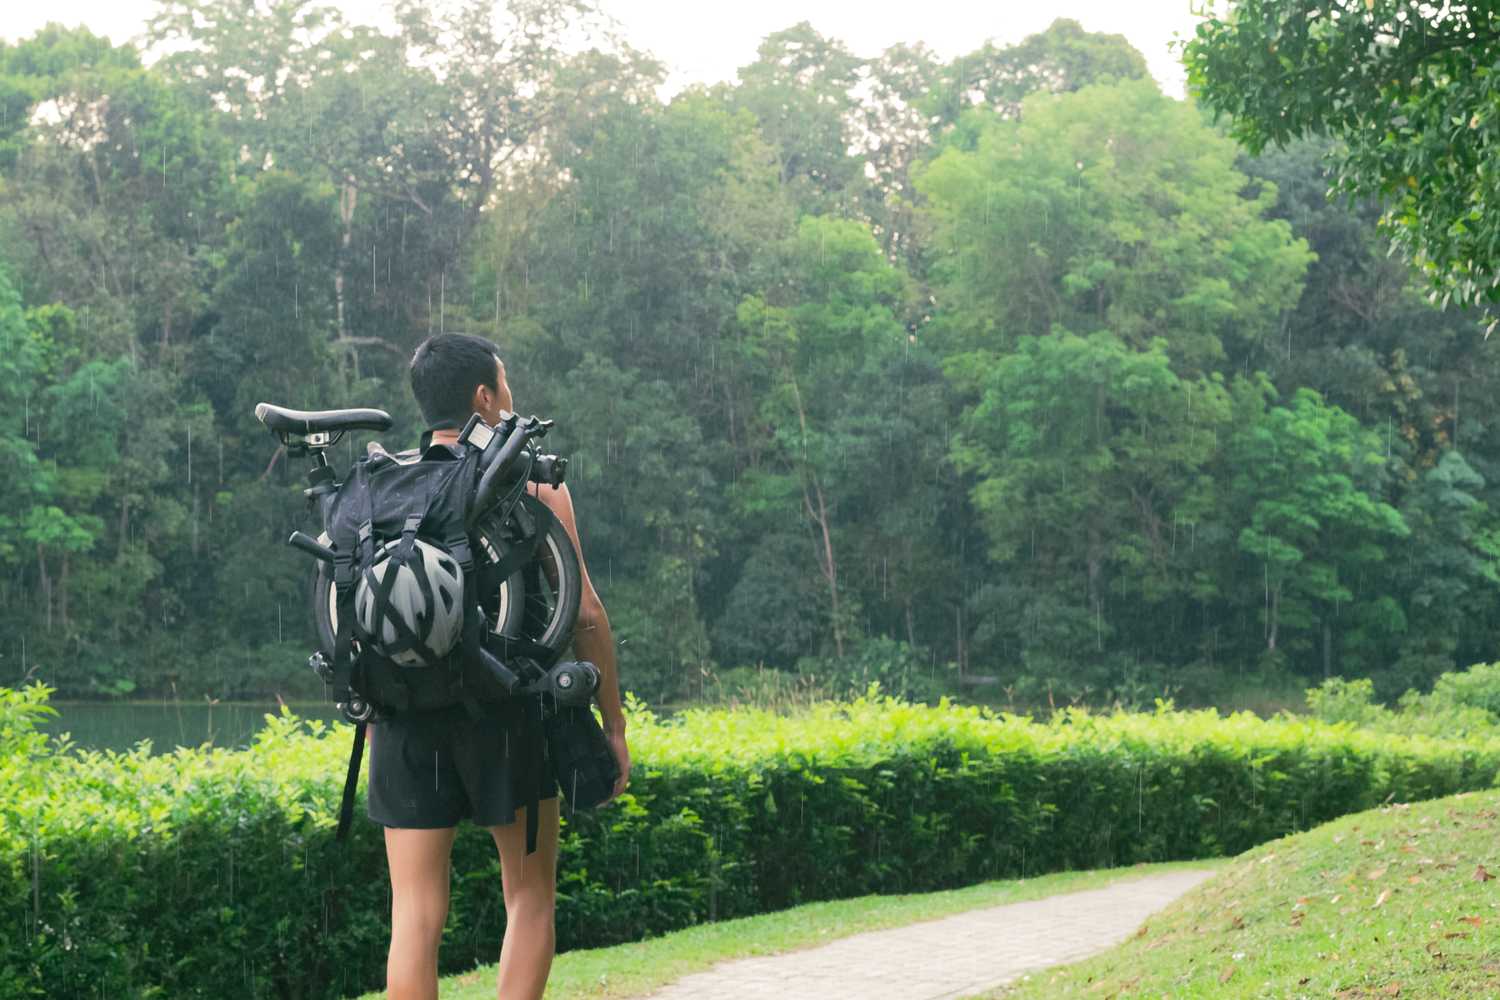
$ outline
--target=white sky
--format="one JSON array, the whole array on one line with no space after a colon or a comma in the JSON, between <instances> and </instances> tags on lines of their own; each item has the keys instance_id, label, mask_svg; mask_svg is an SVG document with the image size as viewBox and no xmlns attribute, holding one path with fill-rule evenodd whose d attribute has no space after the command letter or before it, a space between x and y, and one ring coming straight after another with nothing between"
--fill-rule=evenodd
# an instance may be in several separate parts
<instances>
[{"instance_id":1,"label":"white sky","mask_svg":"<svg viewBox=\"0 0 1500 1000\"><path fill-rule=\"evenodd\" d=\"M764 36L808 19L821 34L839 39L857 56L872 57L893 43L923 41L945 60L975 50L987 39L1008 45L1043 29L1056 17L1072 17L1090 31L1123 34L1145 57L1153 75L1169 95L1183 96L1183 72L1167 46L1176 31L1183 38L1190 36L1195 19L1189 11L1190 0L1064 0L977 2L973 0L925 0L899 3L864 0L764 0L724 3L707 0L601 0L606 9L623 24L630 43L659 57L673 70L661 95L665 98L690 82L734 81L738 67L751 63ZM49 0L39 3L5 0L0 20L0 38L11 41L28 36L49 21L84 25L118 43L139 34L155 6L153 0ZM384 0L340 0L332 5L342 8L351 21L389 26Z\"/></svg>"}]
</instances>

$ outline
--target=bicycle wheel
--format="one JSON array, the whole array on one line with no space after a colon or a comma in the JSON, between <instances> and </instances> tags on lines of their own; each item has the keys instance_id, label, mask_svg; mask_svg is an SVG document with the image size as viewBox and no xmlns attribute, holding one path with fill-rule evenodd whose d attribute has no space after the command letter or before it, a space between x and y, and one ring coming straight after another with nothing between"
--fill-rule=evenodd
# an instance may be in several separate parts
<instances>
[{"instance_id":1,"label":"bicycle wheel","mask_svg":"<svg viewBox=\"0 0 1500 1000\"><path fill-rule=\"evenodd\" d=\"M503 523L497 524L498 518L489 518L477 528L479 550L475 557L495 566L515 545L535 545L537 557L520 565L498 584L495 611L486 615L486 625L495 634L530 640L548 651L538 662L545 671L562 658L572 639L581 600L581 572L576 551L566 530L544 503L527 493L518 503L525 511L518 517L513 507ZM326 657L333 658L338 623L336 594L331 565L318 560L311 575L311 602L319 645ZM317 540L336 549L325 531Z\"/></svg>"},{"instance_id":2,"label":"bicycle wheel","mask_svg":"<svg viewBox=\"0 0 1500 1000\"><path fill-rule=\"evenodd\" d=\"M572 640L581 601L581 572L578 557L569 534L547 505L528 493L516 503L524 510L518 517L513 507L502 526L496 526L492 518L479 526L481 548L489 560L498 563L500 555L516 545L536 545L536 557L525 563L509 576L503 588L506 597L517 602L513 618L504 624L492 623L493 632L529 640L548 650L546 661L538 664L546 670L562 657Z\"/></svg>"}]
</instances>

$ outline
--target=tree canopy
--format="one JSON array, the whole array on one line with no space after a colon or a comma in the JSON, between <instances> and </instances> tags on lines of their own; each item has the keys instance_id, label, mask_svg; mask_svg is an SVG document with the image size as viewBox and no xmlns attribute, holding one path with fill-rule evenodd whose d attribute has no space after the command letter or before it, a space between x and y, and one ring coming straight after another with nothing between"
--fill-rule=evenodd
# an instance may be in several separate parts
<instances>
[{"instance_id":1,"label":"tree canopy","mask_svg":"<svg viewBox=\"0 0 1500 1000\"><path fill-rule=\"evenodd\" d=\"M1500 301L1500 138L1495 58L1500 49L1500 15L1487 4L1430 4L1407 0L1231 0L1212 5L1183 50L1190 90L1207 108L1229 116L1229 131L1253 153L1309 135L1337 138L1335 188L1350 196L1379 202L1390 236L1427 277L1438 302L1491 306Z\"/></svg>"},{"instance_id":2,"label":"tree canopy","mask_svg":"<svg viewBox=\"0 0 1500 1000\"><path fill-rule=\"evenodd\" d=\"M283 544L291 528L310 529L300 470L252 416L262 399L304 409L369 404L393 414L387 446L410 445L423 428L405 371L415 345L440 330L482 333L502 352L517 409L554 418L589 567L619 641L622 685L653 701L681 703L728 677L781 673L1024 704L1078 698L1214 700L1236 685L1282 690L1325 675L1367 676L1398 691L1491 653L1500 635L1500 425L1485 402L1500 393L1500 367L1478 324L1423 300L1427 279L1385 251L1378 189L1356 186L1353 208L1326 200L1328 155L1355 148L1287 124L1248 155L1192 104L1162 95L1127 42L1063 19L1029 39L945 59L915 44L864 57L803 21L767 36L734 81L658 97L664 66L616 39L584 0L518 0L492 19L490 0L397 4L394 28L379 30L313 1L170 0L160 6L147 52L56 25L0 49L0 544L0 674L43 679L73 696L322 694L306 664L308 560ZM1473 146L1447 160L1419 140L1437 170L1461 173ZM341 472L371 436L359 434L329 457Z\"/></svg>"}]
</instances>

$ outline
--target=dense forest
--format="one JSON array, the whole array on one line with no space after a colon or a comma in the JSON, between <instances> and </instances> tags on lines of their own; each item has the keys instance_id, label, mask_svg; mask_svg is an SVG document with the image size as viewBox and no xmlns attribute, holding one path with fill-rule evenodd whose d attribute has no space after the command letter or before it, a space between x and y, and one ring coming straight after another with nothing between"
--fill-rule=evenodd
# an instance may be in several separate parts
<instances>
[{"instance_id":1,"label":"dense forest","mask_svg":"<svg viewBox=\"0 0 1500 1000\"><path fill-rule=\"evenodd\" d=\"M869 679L917 694L962 683L977 696L1214 700L1233 684L1294 685L1363 676L1391 694L1493 655L1500 562L1500 434L1488 415L1500 371L1478 315L1436 305L1378 225L1380 205L1327 197L1329 144L1309 140L1251 158L1195 105L1163 95L1127 42L1064 20L1012 47L985 44L950 62L915 44L863 59L804 22L768 36L735 81L657 97L667 71L583 0L516 0L494 21L489 0L396 4L396 33L358 25L310 1L161 0L144 51L56 24L0 50L0 682L42 680L70 696L308 694L307 558L282 543L307 522L302 474L252 416L258 400L305 408L378 405L398 420L387 442L411 446L423 428L405 377L413 347L432 331L472 331L498 344L519 411L556 419L547 447L567 456L585 556L619 644L621 686L653 702L693 698L718 671L745 666Z\"/></svg>"}]
</instances>

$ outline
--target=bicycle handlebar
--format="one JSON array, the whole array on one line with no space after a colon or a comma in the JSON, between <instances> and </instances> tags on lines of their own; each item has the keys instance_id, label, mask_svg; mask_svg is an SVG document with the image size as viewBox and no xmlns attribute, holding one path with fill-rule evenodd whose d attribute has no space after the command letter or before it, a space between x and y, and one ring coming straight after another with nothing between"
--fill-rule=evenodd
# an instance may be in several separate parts
<instances>
[{"instance_id":1,"label":"bicycle handlebar","mask_svg":"<svg viewBox=\"0 0 1500 1000\"><path fill-rule=\"evenodd\" d=\"M308 553L325 562L331 563L335 561L335 553L333 549L322 544L303 532L299 530L293 532L286 543Z\"/></svg>"},{"instance_id":2,"label":"bicycle handlebar","mask_svg":"<svg viewBox=\"0 0 1500 1000\"><path fill-rule=\"evenodd\" d=\"M472 528L482 514L487 511L493 503L502 478L530 438L543 436L553 424L553 420L542 420L533 416L518 420L493 459L486 468L477 487L473 504L470 510L467 527Z\"/></svg>"}]
</instances>

